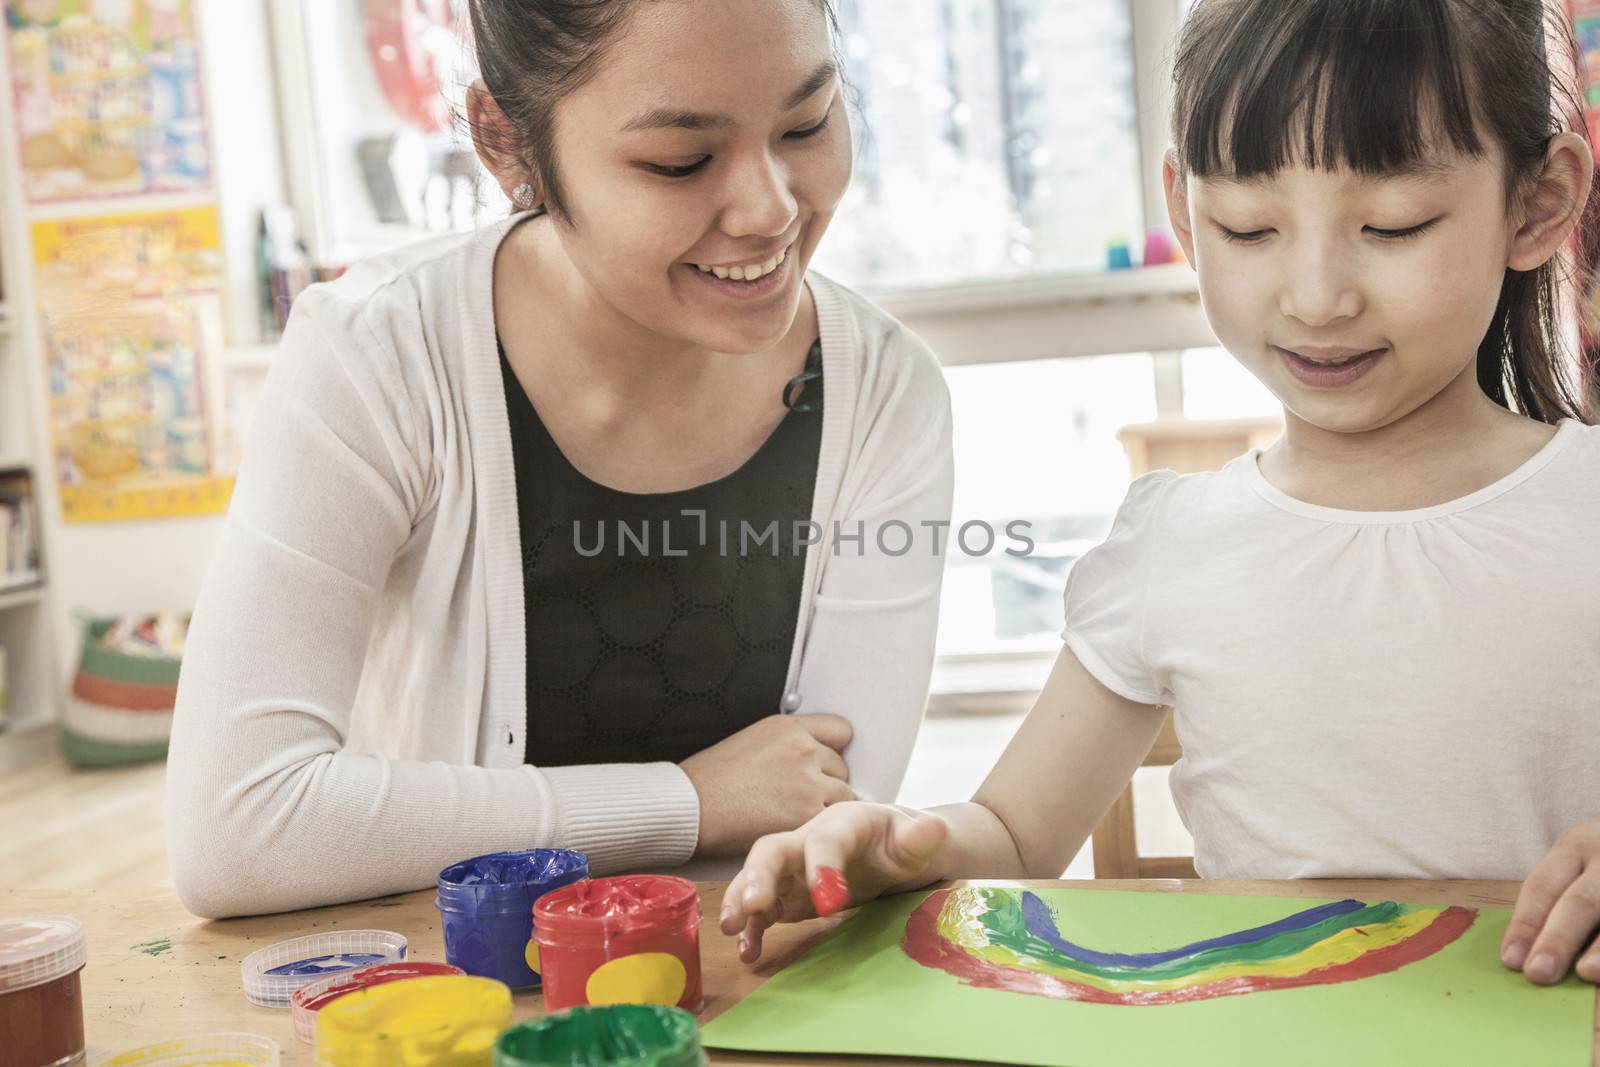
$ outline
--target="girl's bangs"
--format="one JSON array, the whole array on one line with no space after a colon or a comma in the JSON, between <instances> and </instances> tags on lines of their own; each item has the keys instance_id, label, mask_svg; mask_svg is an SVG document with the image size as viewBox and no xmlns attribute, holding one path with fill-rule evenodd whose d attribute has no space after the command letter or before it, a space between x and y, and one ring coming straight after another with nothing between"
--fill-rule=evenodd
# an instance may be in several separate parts
<instances>
[{"instance_id":1,"label":"girl's bangs","mask_svg":"<svg viewBox=\"0 0 1600 1067\"><path fill-rule=\"evenodd\" d=\"M1179 77L1180 95L1187 84L1187 97L1175 101L1174 138L1185 168L1196 175L1247 178L1272 175L1289 164L1375 175L1411 169L1449 147L1473 156L1485 150L1475 128L1467 76L1458 60L1460 46L1446 0L1369 0L1345 4L1304 3L1289 18L1272 4L1216 5L1210 13L1228 20L1194 36L1204 43L1179 55L1179 64L1195 72L1228 71L1233 77Z\"/></svg>"}]
</instances>

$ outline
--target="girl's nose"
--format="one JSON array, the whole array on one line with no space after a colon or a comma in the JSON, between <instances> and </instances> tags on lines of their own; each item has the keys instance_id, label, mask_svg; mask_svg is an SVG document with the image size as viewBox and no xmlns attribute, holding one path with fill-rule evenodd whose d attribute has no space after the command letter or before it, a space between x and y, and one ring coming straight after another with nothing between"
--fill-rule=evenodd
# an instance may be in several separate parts
<instances>
[{"instance_id":1,"label":"girl's nose","mask_svg":"<svg viewBox=\"0 0 1600 1067\"><path fill-rule=\"evenodd\" d=\"M1335 252L1329 250L1297 257L1287 269L1281 283L1279 307L1281 313L1314 328L1359 315L1364 308L1364 300L1358 280L1358 273L1346 259Z\"/></svg>"},{"instance_id":2,"label":"girl's nose","mask_svg":"<svg viewBox=\"0 0 1600 1067\"><path fill-rule=\"evenodd\" d=\"M722 230L731 237L749 236L769 238L784 234L795 220L799 206L790 188L788 169L768 153L735 169L726 190L727 204L723 214Z\"/></svg>"}]
</instances>

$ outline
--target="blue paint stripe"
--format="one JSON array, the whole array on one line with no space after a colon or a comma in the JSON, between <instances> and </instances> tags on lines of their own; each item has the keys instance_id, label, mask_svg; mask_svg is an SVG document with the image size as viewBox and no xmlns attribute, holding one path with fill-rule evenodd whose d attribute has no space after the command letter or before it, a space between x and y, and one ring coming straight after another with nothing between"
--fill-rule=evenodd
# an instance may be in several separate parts
<instances>
[{"instance_id":1,"label":"blue paint stripe","mask_svg":"<svg viewBox=\"0 0 1600 1067\"><path fill-rule=\"evenodd\" d=\"M1234 947L1284 932L1303 929L1324 921L1367 907L1359 900L1345 900L1315 907L1266 925L1160 952L1137 954L1104 953L1084 948L1067 941L1060 935L1048 906L1035 893L1023 892L1021 909L1025 924L1030 933L1072 960L1102 966L1139 967L1160 964L1183 958L1208 949Z\"/></svg>"}]
</instances>

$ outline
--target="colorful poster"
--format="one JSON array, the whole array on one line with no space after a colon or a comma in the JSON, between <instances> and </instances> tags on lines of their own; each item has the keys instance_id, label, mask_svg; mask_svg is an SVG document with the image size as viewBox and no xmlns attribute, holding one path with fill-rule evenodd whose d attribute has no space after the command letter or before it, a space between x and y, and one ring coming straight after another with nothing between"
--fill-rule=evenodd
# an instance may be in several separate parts
<instances>
[{"instance_id":1,"label":"colorful poster","mask_svg":"<svg viewBox=\"0 0 1600 1067\"><path fill-rule=\"evenodd\" d=\"M35 204L79 198L209 190L211 171L193 0L5 0L21 167L26 195Z\"/></svg>"},{"instance_id":2,"label":"colorful poster","mask_svg":"<svg viewBox=\"0 0 1600 1067\"><path fill-rule=\"evenodd\" d=\"M47 366L49 424L65 522L219 513L231 495L233 458L226 453L217 376L211 372L222 349L225 311L218 216L214 207L57 220L33 224L37 292Z\"/></svg>"},{"instance_id":3,"label":"colorful poster","mask_svg":"<svg viewBox=\"0 0 1600 1067\"><path fill-rule=\"evenodd\" d=\"M1569 5L1579 54L1579 79L1583 93L1591 145L1600 151L1600 0L1576 0ZM1587 293L1579 294L1582 332L1585 345L1592 349L1600 345L1600 279L1596 279ZM1584 270L1595 271L1600 264L1590 262L1577 264Z\"/></svg>"},{"instance_id":4,"label":"colorful poster","mask_svg":"<svg viewBox=\"0 0 1600 1067\"><path fill-rule=\"evenodd\" d=\"M1297 1063L1405 1065L1588 1067L1594 1038L1595 988L1574 978L1555 988L1537 988L1497 960L1509 911L1374 901L1338 901L1019 887L998 883L971 883L968 887L889 898L864 907L823 942L703 1028L707 1047L745 1051L931 1057L995 1063L1096 1067L1184 1064L1188 1067L1245 1067Z\"/></svg>"}]
</instances>

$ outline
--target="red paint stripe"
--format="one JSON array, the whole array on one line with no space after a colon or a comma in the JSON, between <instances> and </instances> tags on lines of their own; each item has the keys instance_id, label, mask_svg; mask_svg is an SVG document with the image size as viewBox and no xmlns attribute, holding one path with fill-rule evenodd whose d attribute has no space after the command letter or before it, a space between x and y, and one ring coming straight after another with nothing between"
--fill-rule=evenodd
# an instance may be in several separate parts
<instances>
[{"instance_id":1,"label":"red paint stripe","mask_svg":"<svg viewBox=\"0 0 1600 1067\"><path fill-rule=\"evenodd\" d=\"M1445 909L1429 925L1403 941L1365 954L1347 963L1318 969L1299 976L1234 977L1175 990L1116 993L1049 975L1009 968L972 956L937 933L937 918L950 890L941 890L930 895L909 917L901 946L908 956L924 966L945 971L972 986L1092 1003L1131 1005L1173 1004L1269 990L1338 983L1389 973L1435 953L1460 937L1475 921L1478 911L1454 906Z\"/></svg>"},{"instance_id":2,"label":"red paint stripe","mask_svg":"<svg viewBox=\"0 0 1600 1067\"><path fill-rule=\"evenodd\" d=\"M156 685L111 679L80 669L75 674L72 686L72 694L82 701L119 710L138 711L172 711L175 705L176 685Z\"/></svg>"}]
</instances>

